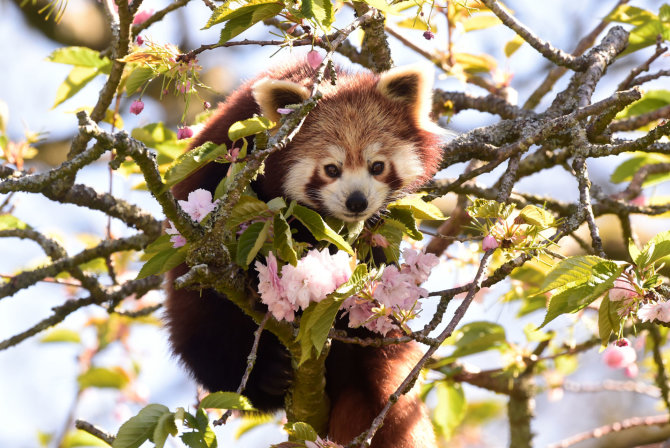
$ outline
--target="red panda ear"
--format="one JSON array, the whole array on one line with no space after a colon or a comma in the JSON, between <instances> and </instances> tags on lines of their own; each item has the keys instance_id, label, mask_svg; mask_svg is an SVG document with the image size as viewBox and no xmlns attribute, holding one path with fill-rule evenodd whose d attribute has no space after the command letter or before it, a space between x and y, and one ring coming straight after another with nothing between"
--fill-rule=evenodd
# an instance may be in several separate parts
<instances>
[{"instance_id":1,"label":"red panda ear","mask_svg":"<svg viewBox=\"0 0 670 448\"><path fill-rule=\"evenodd\" d=\"M275 122L279 122L280 116L276 109L283 108L290 104L298 104L310 97L310 93L307 88L299 84L288 81L265 78L256 82L252 88L252 94L257 103L260 107L262 115Z\"/></svg>"},{"instance_id":2,"label":"red panda ear","mask_svg":"<svg viewBox=\"0 0 670 448\"><path fill-rule=\"evenodd\" d=\"M399 101L404 102L416 118L421 127L431 126L430 115L432 107L432 91L434 76L434 67L430 64L417 64L408 66L395 68L381 75L376 88L385 96L395 101Z\"/></svg>"}]
</instances>

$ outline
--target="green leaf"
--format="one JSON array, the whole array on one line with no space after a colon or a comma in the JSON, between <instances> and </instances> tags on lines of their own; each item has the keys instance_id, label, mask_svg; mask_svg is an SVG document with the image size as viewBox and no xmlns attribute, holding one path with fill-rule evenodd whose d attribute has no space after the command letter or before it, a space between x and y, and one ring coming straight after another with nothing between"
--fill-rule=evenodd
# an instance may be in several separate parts
<instances>
[{"instance_id":1,"label":"green leaf","mask_svg":"<svg viewBox=\"0 0 670 448\"><path fill-rule=\"evenodd\" d=\"M635 242L632 238L629 238L628 245L628 249L631 260L635 261L640 256L641 252L639 248L637 246Z\"/></svg>"},{"instance_id":2,"label":"green leaf","mask_svg":"<svg viewBox=\"0 0 670 448\"><path fill-rule=\"evenodd\" d=\"M572 313L579 311L587 306L608 290L612 288L614 282L621 274L625 266L611 261L604 261L592 266L590 275L586 282L569 283L560 288L551 296L547 313L543 322L540 327L543 327L561 314Z\"/></svg>"},{"instance_id":3,"label":"green leaf","mask_svg":"<svg viewBox=\"0 0 670 448\"><path fill-rule=\"evenodd\" d=\"M214 10L207 23L203 29L207 29L214 25L233 19L240 17L248 13L244 8L246 7L268 4L280 4L275 0L252 0L246 1L244 5L240 7L231 8L231 4L236 4L239 0L225 0L223 4L218 7Z\"/></svg>"},{"instance_id":4,"label":"green leaf","mask_svg":"<svg viewBox=\"0 0 670 448\"><path fill-rule=\"evenodd\" d=\"M107 388L122 389L129 381L128 377L119 369L112 369L100 367L92 367L77 378L80 389L85 389L90 387Z\"/></svg>"},{"instance_id":5,"label":"green leaf","mask_svg":"<svg viewBox=\"0 0 670 448\"><path fill-rule=\"evenodd\" d=\"M472 205L467 208L468 214L473 218L495 219L499 218L503 219L507 219L511 214L515 208L515 204L504 204L493 200L475 199Z\"/></svg>"},{"instance_id":6,"label":"green leaf","mask_svg":"<svg viewBox=\"0 0 670 448\"><path fill-rule=\"evenodd\" d=\"M59 448L92 447L104 447L109 448L110 445L100 439L85 431L76 429L68 432L59 445ZM43 445L47 446L48 444Z\"/></svg>"},{"instance_id":7,"label":"green leaf","mask_svg":"<svg viewBox=\"0 0 670 448\"><path fill-rule=\"evenodd\" d=\"M446 381L439 381L435 383L435 388L437 395L437 403L433 417L435 428L438 434L448 440L452 437L455 429L459 426L466 414L467 407L464 392L460 384Z\"/></svg>"},{"instance_id":8,"label":"green leaf","mask_svg":"<svg viewBox=\"0 0 670 448\"><path fill-rule=\"evenodd\" d=\"M131 136L145 144L147 147L156 148L159 144L171 141L177 141L177 134L172 130L165 126L161 121L157 123L152 123L132 130Z\"/></svg>"},{"instance_id":9,"label":"green leaf","mask_svg":"<svg viewBox=\"0 0 670 448\"><path fill-rule=\"evenodd\" d=\"M277 213L274 217L273 222L273 227L274 235L273 246L276 253L281 259L286 261L295 267L297 264L297 254L293 246L293 241L290 228L287 222L281 213Z\"/></svg>"},{"instance_id":10,"label":"green leaf","mask_svg":"<svg viewBox=\"0 0 670 448\"><path fill-rule=\"evenodd\" d=\"M670 231L664 231L655 236L646 244L641 253L635 260L636 265L641 266L647 266L663 258L670 256Z\"/></svg>"},{"instance_id":11,"label":"green leaf","mask_svg":"<svg viewBox=\"0 0 670 448\"><path fill-rule=\"evenodd\" d=\"M376 231L388 241L388 247L382 248L387 261L396 263L399 261L400 253L400 242L401 244L403 234L406 229L405 225L403 223L387 218L381 226Z\"/></svg>"},{"instance_id":12,"label":"green leaf","mask_svg":"<svg viewBox=\"0 0 670 448\"><path fill-rule=\"evenodd\" d=\"M524 219L527 224L535 225L541 229L545 229L553 226L556 224L554 216L548 211L542 208L532 205L527 205L520 211L519 215Z\"/></svg>"},{"instance_id":13,"label":"green leaf","mask_svg":"<svg viewBox=\"0 0 670 448\"><path fill-rule=\"evenodd\" d=\"M0 217L0 231L5 230L11 230L16 229L23 230L30 227L26 223L11 215L7 214L2 214Z\"/></svg>"},{"instance_id":14,"label":"green leaf","mask_svg":"<svg viewBox=\"0 0 670 448\"><path fill-rule=\"evenodd\" d=\"M55 102L52 108L54 108L73 96L78 92L97 76L102 73L99 68L93 67L81 67L75 66L71 71L66 79L57 89Z\"/></svg>"},{"instance_id":15,"label":"green leaf","mask_svg":"<svg viewBox=\"0 0 670 448\"><path fill-rule=\"evenodd\" d=\"M158 404L150 404L142 409L138 414L127 421L121 426L115 439L112 445L113 448L138 448L147 440L153 436L154 430L160 419L163 415L170 412L166 406Z\"/></svg>"},{"instance_id":16,"label":"green leaf","mask_svg":"<svg viewBox=\"0 0 670 448\"><path fill-rule=\"evenodd\" d=\"M652 13L644 9L628 5L620 5L604 18L604 20L637 25L641 25L650 21L659 19L658 17Z\"/></svg>"},{"instance_id":17,"label":"green leaf","mask_svg":"<svg viewBox=\"0 0 670 448\"><path fill-rule=\"evenodd\" d=\"M225 226L230 229L236 229L244 222L267 215L270 209L266 203L258 199L248 195L242 195L237 203L232 210L229 218Z\"/></svg>"},{"instance_id":18,"label":"green leaf","mask_svg":"<svg viewBox=\"0 0 670 448\"><path fill-rule=\"evenodd\" d=\"M228 131L228 135L231 142L263 132L274 127L275 123L264 117L257 116L246 120L236 122L231 125Z\"/></svg>"},{"instance_id":19,"label":"green leaf","mask_svg":"<svg viewBox=\"0 0 670 448\"><path fill-rule=\"evenodd\" d=\"M468 33L467 32L484 29L496 26L502 23L500 19L496 16L492 14L476 14L468 17L461 22L464 28L464 32Z\"/></svg>"},{"instance_id":20,"label":"green leaf","mask_svg":"<svg viewBox=\"0 0 670 448\"><path fill-rule=\"evenodd\" d=\"M136 91L146 82L150 80L155 76L155 71L150 67L142 66L136 68L131 72L126 81L126 92L127 96L132 95Z\"/></svg>"},{"instance_id":21,"label":"green leaf","mask_svg":"<svg viewBox=\"0 0 670 448\"><path fill-rule=\"evenodd\" d=\"M301 9L302 15L307 19L315 19L324 29L324 31L328 31L334 20L333 13L333 6L331 0L302 0Z\"/></svg>"},{"instance_id":22,"label":"green leaf","mask_svg":"<svg viewBox=\"0 0 670 448\"><path fill-rule=\"evenodd\" d=\"M242 234L239 238L236 255L236 263L240 266L246 269L256 256L258 252L266 241L271 222L267 221L265 222L256 222L251 224Z\"/></svg>"},{"instance_id":23,"label":"green leaf","mask_svg":"<svg viewBox=\"0 0 670 448\"><path fill-rule=\"evenodd\" d=\"M238 425L234 436L236 440L251 430L265 424L274 422L275 418L272 414L262 414L253 413L249 414L244 414L240 416L242 422Z\"/></svg>"},{"instance_id":24,"label":"green leaf","mask_svg":"<svg viewBox=\"0 0 670 448\"><path fill-rule=\"evenodd\" d=\"M599 337L601 338L601 346L606 347L609 343L609 339L612 332L616 332L619 330L621 322L621 316L618 315L616 303L611 302L608 295L605 295L599 307L598 320Z\"/></svg>"},{"instance_id":25,"label":"green leaf","mask_svg":"<svg viewBox=\"0 0 670 448\"><path fill-rule=\"evenodd\" d=\"M652 90L644 93L641 98L627 107L616 116L617 119L627 118L651 112L670 104L670 91L666 90Z\"/></svg>"},{"instance_id":26,"label":"green leaf","mask_svg":"<svg viewBox=\"0 0 670 448\"><path fill-rule=\"evenodd\" d=\"M497 350L508 346L504 329L501 325L490 322L480 321L466 324L452 334L443 344L454 345L455 349L450 356L444 359L444 363L450 363L461 357L494 349Z\"/></svg>"},{"instance_id":27,"label":"green leaf","mask_svg":"<svg viewBox=\"0 0 670 448\"><path fill-rule=\"evenodd\" d=\"M540 290L535 294L538 295L569 284L577 284L586 282L591 278L592 268L596 265L605 261L605 260L596 256L579 256L569 257L559 262L547 275Z\"/></svg>"},{"instance_id":28,"label":"green leaf","mask_svg":"<svg viewBox=\"0 0 670 448\"><path fill-rule=\"evenodd\" d=\"M149 259L154 255L159 253L173 248L173 244L170 240L171 235L163 234L151 243L145 248L141 259L145 261Z\"/></svg>"},{"instance_id":29,"label":"green leaf","mask_svg":"<svg viewBox=\"0 0 670 448\"><path fill-rule=\"evenodd\" d=\"M151 275L158 275L166 272L184 262L186 258L187 249L185 245L178 248L171 248L160 252L151 257L142 267L137 275L137 279L145 278Z\"/></svg>"},{"instance_id":30,"label":"green leaf","mask_svg":"<svg viewBox=\"0 0 670 448\"><path fill-rule=\"evenodd\" d=\"M234 37L238 35L257 23L275 16L281 12L284 7L281 3L268 2L240 7L232 12L226 19L226 23L221 32L219 43L224 44Z\"/></svg>"},{"instance_id":31,"label":"green leaf","mask_svg":"<svg viewBox=\"0 0 670 448\"><path fill-rule=\"evenodd\" d=\"M220 391L218 392L211 393L203 398L199 404L199 408L204 409L212 408L221 409L230 409L250 411L255 411L250 401L242 395L232 392L226 392Z\"/></svg>"},{"instance_id":32,"label":"green leaf","mask_svg":"<svg viewBox=\"0 0 670 448\"><path fill-rule=\"evenodd\" d=\"M296 422L294 423L288 423L283 427L289 434L294 439L304 441L316 441L318 435L316 431L308 424L304 422Z\"/></svg>"},{"instance_id":33,"label":"green leaf","mask_svg":"<svg viewBox=\"0 0 670 448\"><path fill-rule=\"evenodd\" d=\"M267 204L268 208L274 212L277 212L287 207L287 205L285 201L282 197L277 197L267 202Z\"/></svg>"},{"instance_id":34,"label":"green leaf","mask_svg":"<svg viewBox=\"0 0 670 448\"><path fill-rule=\"evenodd\" d=\"M629 33L629 41L628 45L621 55L626 55L655 44L656 43L656 39L659 34L666 40L670 37L670 24L661 22L660 20L651 20L633 28Z\"/></svg>"},{"instance_id":35,"label":"green leaf","mask_svg":"<svg viewBox=\"0 0 670 448\"><path fill-rule=\"evenodd\" d=\"M389 210L395 208L409 210L416 219L429 220L442 220L446 219L438 207L429 202L425 202L421 197L421 195L413 194L404 197L388 205Z\"/></svg>"},{"instance_id":36,"label":"green leaf","mask_svg":"<svg viewBox=\"0 0 670 448\"><path fill-rule=\"evenodd\" d=\"M169 412L162 414L156 425L154 430L152 439L155 445L155 448L163 448L167 439L169 435L176 436L178 432L178 429L175 422L175 414L171 412Z\"/></svg>"},{"instance_id":37,"label":"green leaf","mask_svg":"<svg viewBox=\"0 0 670 448\"><path fill-rule=\"evenodd\" d=\"M300 205L296 205L293 209L293 214L312 234L318 241L327 241L333 244L340 249L345 251L351 255L355 255L352 248L342 237L329 227L318 213L310 209Z\"/></svg>"},{"instance_id":38,"label":"green leaf","mask_svg":"<svg viewBox=\"0 0 670 448\"><path fill-rule=\"evenodd\" d=\"M404 6L402 3L406 3L404 2L399 3L391 2L390 3L385 0L363 0L365 3L382 12L385 14L398 14L400 10L402 10Z\"/></svg>"},{"instance_id":39,"label":"green leaf","mask_svg":"<svg viewBox=\"0 0 670 448\"><path fill-rule=\"evenodd\" d=\"M631 180L636 172L646 165L651 165L659 163L670 163L670 157L662 154L639 154L625 161L615 169L610 179L612 183L618 183ZM648 175L642 185L643 188L658 184L670 180L670 172L666 173L660 173Z\"/></svg>"},{"instance_id":40,"label":"green leaf","mask_svg":"<svg viewBox=\"0 0 670 448\"><path fill-rule=\"evenodd\" d=\"M341 303L348 298L358 293L365 285L369 278L369 273L365 264L359 264L356 267L350 279L327 297L320 302L311 304L303 313L300 322L300 327L297 339L301 344L301 358L298 365L300 365L311 357L312 346L320 354L327 339L328 334L333 325L336 315L339 310Z\"/></svg>"},{"instance_id":41,"label":"green leaf","mask_svg":"<svg viewBox=\"0 0 670 448\"><path fill-rule=\"evenodd\" d=\"M163 190L165 191L185 178L198 169L206 164L227 153L227 149L225 144L217 145L207 141L206 143L198 147L183 154L174 161L167 170L164 176L164 180L165 184Z\"/></svg>"},{"instance_id":42,"label":"green leaf","mask_svg":"<svg viewBox=\"0 0 670 448\"><path fill-rule=\"evenodd\" d=\"M56 49L47 59L52 62L76 66L77 67L85 67L101 69L104 71L108 71L111 66L111 62L109 58L105 57L101 58L99 52L86 47L80 47L74 46Z\"/></svg>"},{"instance_id":43,"label":"green leaf","mask_svg":"<svg viewBox=\"0 0 670 448\"><path fill-rule=\"evenodd\" d=\"M394 207L390 209L389 217L394 220L403 224L405 228L403 232L411 238L417 241L423 240L423 234L419 230L416 221L412 212L413 210Z\"/></svg>"},{"instance_id":44,"label":"green leaf","mask_svg":"<svg viewBox=\"0 0 670 448\"><path fill-rule=\"evenodd\" d=\"M509 58L526 42L520 35L515 35L515 37L506 43L504 47L504 51L505 55Z\"/></svg>"},{"instance_id":45,"label":"green leaf","mask_svg":"<svg viewBox=\"0 0 670 448\"><path fill-rule=\"evenodd\" d=\"M61 328L57 328L50 331L40 339L40 342L45 343L64 342L77 343L81 342L81 337L80 339L79 333L73 330Z\"/></svg>"}]
</instances>

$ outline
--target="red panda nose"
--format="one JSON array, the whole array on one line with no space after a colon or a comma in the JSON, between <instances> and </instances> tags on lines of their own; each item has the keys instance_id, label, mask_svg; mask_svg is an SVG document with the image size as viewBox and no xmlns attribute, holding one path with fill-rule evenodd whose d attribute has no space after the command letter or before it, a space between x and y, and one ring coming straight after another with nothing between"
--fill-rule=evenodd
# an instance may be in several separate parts
<instances>
[{"instance_id":1,"label":"red panda nose","mask_svg":"<svg viewBox=\"0 0 670 448\"><path fill-rule=\"evenodd\" d=\"M347 199L345 204L348 210L354 213L359 213L363 211L367 208L368 204L366 197L361 191L354 191Z\"/></svg>"}]
</instances>

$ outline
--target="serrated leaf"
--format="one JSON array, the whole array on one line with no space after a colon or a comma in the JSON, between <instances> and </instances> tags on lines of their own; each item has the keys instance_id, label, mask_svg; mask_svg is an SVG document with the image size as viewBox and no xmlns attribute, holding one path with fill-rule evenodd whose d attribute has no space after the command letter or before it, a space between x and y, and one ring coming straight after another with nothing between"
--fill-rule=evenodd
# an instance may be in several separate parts
<instances>
[{"instance_id":1,"label":"serrated leaf","mask_svg":"<svg viewBox=\"0 0 670 448\"><path fill-rule=\"evenodd\" d=\"M527 205L520 211L519 215L524 219L527 224L535 225L541 229L545 229L553 226L556 224L554 216L547 210L533 205Z\"/></svg>"},{"instance_id":2,"label":"serrated leaf","mask_svg":"<svg viewBox=\"0 0 670 448\"><path fill-rule=\"evenodd\" d=\"M243 9L244 7L274 3L278 2L275 0L247 0L243 6L231 8L231 5L239 2L236 0L226 0L214 10L207 23L203 29L207 29L214 25L239 17L246 14L246 10Z\"/></svg>"},{"instance_id":3,"label":"serrated leaf","mask_svg":"<svg viewBox=\"0 0 670 448\"><path fill-rule=\"evenodd\" d=\"M106 57L101 58L99 52L86 47L71 46L57 49L50 54L47 59L52 62L59 63L81 67L95 68L108 70L111 65L110 59Z\"/></svg>"},{"instance_id":4,"label":"serrated leaf","mask_svg":"<svg viewBox=\"0 0 670 448\"><path fill-rule=\"evenodd\" d=\"M635 261L640 255L641 253L640 249L637 246L635 242L632 238L629 238L628 245L628 249L631 260Z\"/></svg>"},{"instance_id":5,"label":"serrated leaf","mask_svg":"<svg viewBox=\"0 0 670 448\"><path fill-rule=\"evenodd\" d=\"M239 139L251 136L261 132L263 132L274 127L275 123L264 117L258 116L245 120L236 122L231 125L228 131L229 140L233 142Z\"/></svg>"},{"instance_id":6,"label":"serrated leaf","mask_svg":"<svg viewBox=\"0 0 670 448\"><path fill-rule=\"evenodd\" d=\"M318 241L327 241L333 244L340 249L345 251L351 255L355 255L352 248L342 237L329 227L318 213L306 207L296 204L292 213L312 234Z\"/></svg>"},{"instance_id":7,"label":"serrated leaf","mask_svg":"<svg viewBox=\"0 0 670 448\"><path fill-rule=\"evenodd\" d=\"M404 233L414 240L419 241L423 239L423 234L419 230L416 221L412 212L410 209L406 209L394 207L395 208L390 209L389 217L394 220L402 223L405 227Z\"/></svg>"},{"instance_id":8,"label":"serrated leaf","mask_svg":"<svg viewBox=\"0 0 670 448\"><path fill-rule=\"evenodd\" d=\"M163 448L167 439L169 435L176 436L178 431L175 421L175 414L171 412L169 412L162 414L156 425L154 430L152 439L155 445L155 448Z\"/></svg>"},{"instance_id":9,"label":"serrated leaf","mask_svg":"<svg viewBox=\"0 0 670 448\"><path fill-rule=\"evenodd\" d=\"M304 422L296 422L294 423L289 423L284 426L284 429L295 439L303 441L316 441L318 436L317 432L315 431L313 427L308 424Z\"/></svg>"},{"instance_id":10,"label":"serrated leaf","mask_svg":"<svg viewBox=\"0 0 670 448\"><path fill-rule=\"evenodd\" d=\"M137 279L145 278L151 275L158 275L166 272L184 262L186 258L187 251L186 246L183 246L178 248L171 248L160 252L151 257L142 267L137 275Z\"/></svg>"},{"instance_id":11,"label":"serrated leaf","mask_svg":"<svg viewBox=\"0 0 670 448\"><path fill-rule=\"evenodd\" d=\"M160 418L165 414L170 412L166 406L159 404L150 404L142 409L138 414L127 421L121 426L115 439L112 445L113 448L138 448L147 440L153 436L154 430Z\"/></svg>"},{"instance_id":12,"label":"serrated leaf","mask_svg":"<svg viewBox=\"0 0 670 448\"><path fill-rule=\"evenodd\" d=\"M73 343L77 343L81 342L81 337L80 339L79 333L73 330L62 328L57 328L50 331L39 340L43 343L66 342Z\"/></svg>"},{"instance_id":13,"label":"serrated leaf","mask_svg":"<svg viewBox=\"0 0 670 448\"><path fill-rule=\"evenodd\" d=\"M253 429L265 424L274 422L274 416L271 414L255 414L251 414L241 415L241 423L237 426L234 437L237 440L243 435Z\"/></svg>"},{"instance_id":14,"label":"serrated leaf","mask_svg":"<svg viewBox=\"0 0 670 448\"><path fill-rule=\"evenodd\" d=\"M199 408L204 409L212 408L219 409L233 409L238 410L253 411L255 410L248 398L247 398L242 395L232 392L219 391L217 392L211 393L203 398L199 404Z\"/></svg>"},{"instance_id":15,"label":"serrated leaf","mask_svg":"<svg viewBox=\"0 0 670 448\"><path fill-rule=\"evenodd\" d=\"M320 302L311 304L303 313L300 322L300 327L297 339L301 344L301 358L298 365L300 365L311 357L312 346L320 354L327 339L328 334L333 325L336 316L343 301L349 297L358 293L365 285L369 277L369 273L365 264L358 264L349 280Z\"/></svg>"},{"instance_id":16,"label":"serrated leaf","mask_svg":"<svg viewBox=\"0 0 670 448\"><path fill-rule=\"evenodd\" d=\"M324 31L328 31L334 20L333 13L333 6L331 0L302 0L301 11L302 15L306 18L316 20L324 29Z\"/></svg>"},{"instance_id":17,"label":"serrated leaf","mask_svg":"<svg viewBox=\"0 0 670 448\"><path fill-rule=\"evenodd\" d=\"M403 234L406 229L405 225L403 223L387 218L381 226L376 231L387 240L389 246L382 248L384 255L387 261L397 263L400 257L400 242L401 244Z\"/></svg>"},{"instance_id":18,"label":"serrated leaf","mask_svg":"<svg viewBox=\"0 0 670 448\"><path fill-rule=\"evenodd\" d=\"M504 204L493 200L479 199L475 199L472 205L467 208L467 212L472 218L495 219L499 218L503 219L507 219L515 209L515 204Z\"/></svg>"},{"instance_id":19,"label":"serrated leaf","mask_svg":"<svg viewBox=\"0 0 670 448\"><path fill-rule=\"evenodd\" d=\"M551 297L545 318L540 327L543 327L561 314L573 313L579 311L587 306L608 290L612 288L614 282L621 274L625 266L609 261L603 261L591 267L591 274L586 282L572 283L566 284L557 290Z\"/></svg>"},{"instance_id":20,"label":"serrated leaf","mask_svg":"<svg viewBox=\"0 0 670 448\"><path fill-rule=\"evenodd\" d=\"M257 23L275 16L281 12L285 5L278 3L270 2L240 7L235 10L226 19L225 25L221 32L219 43L224 44L234 37L240 34Z\"/></svg>"},{"instance_id":21,"label":"serrated leaf","mask_svg":"<svg viewBox=\"0 0 670 448\"><path fill-rule=\"evenodd\" d=\"M618 313L616 304L611 302L608 295L605 295L599 307L598 320L599 337L601 338L601 346L606 347L609 343L609 339L612 332L616 332L619 330L621 322L621 317Z\"/></svg>"},{"instance_id":22,"label":"serrated leaf","mask_svg":"<svg viewBox=\"0 0 670 448\"><path fill-rule=\"evenodd\" d=\"M492 14L475 14L468 17L461 22L464 28L464 32L468 33L467 32L484 29L496 26L502 23L500 19L496 16Z\"/></svg>"},{"instance_id":23,"label":"serrated leaf","mask_svg":"<svg viewBox=\"0 0 670 448\"><path fill-rule=\"evenodd\" d=\"M429 220L442 220L446 219L438 207L430 203L423 200L420 195L415 195L406 196L388 205L389 210L395 208L409 210L416 219Z\"/></svg>"},{"instance_id":24,"label":"serrated leaf","mask_svg":"<svg viewBox=\"0 0 670 448\"><path fill-rule=\"evenodd\" d=\"M127 78L125 87L127 96L129 96L136 92L142 85L151 79L155 76L155 71L150 67L142 66L134 69Z\"/></svg>"},{"instance_id":25,"label":"serrated leaf","mask_svg":"<svg viewBox=\"0 0 670 448\"><path fill-rule=\"evenodd\" d=\"M80 389L85 389L90 387L107 388L121 389L127 385L129 379L125 373L119 369L112 369L101 367L92 367L77 378Z\"/></svg>"},{"instance_id":26,"label":"serrated leaf","mask_svg":"<svg viewBox=\"0 0 670 448\"><path fill-rule=\"evenodd\" d=\"M460 424L465 416L467 407L464 393L460 384L446 381L437 381L435 387L437 398L437 402L433 416L434 425L437 431L445 440L449 440L453 435L454 431Z\"/></svg>"},{"instance_id":27,"label":"serrated leaf","mask_svg":"<svg viewBox=\"0 0 670 448\"><path fill-rule=\"evenodd\" d=\"M281 213L277 213L274 217L273 222L273 232L274 236L273 245L275 251L280 258L288 262L293 266L297 266L297 254L293 246L293 242L290 227Z\"/></svg>"},{"instance_id":28,"label":"serrated leaf","mask_svg":"<svg viewBox=\"0 0 670 448\"><path fill-rule=\"evenodd\" d=\"M242 195L236 205L232 210L229 218L225 226L230 229L236 229L241 223L266 215L270 209L266 203L258 199L248 195Z\"/></svg>"},{"instance_id":29,"label":"serrated leaf","mask_svg":"<svg viewBox=\"0 0 670 448\"><path fill-rule=\"evenodd\" d=\"M655 236L646 244L641 253L635 260L636 265L641 266L647 266L663 258L670 256L670 231L664 231Z\"/></svg>"},{"instance_id":30,"label":"serrated leaf","mask_svg":"<svg viewBox=\"0 0 670 448\"><path fill-rule=\"evenodd\" d=\"M198 169L206 164L227 153L227 149L225 144L218 145L208 142L200 146L183 154L179 157L170 165L165 173L164 178L165 183L163 190L165 191L185 178Z\"/></svg>"},{"instance_id":31,"label":"serrated leaf","mask_svg":"<svg viewBox=\"0 0 670 448\"><path fill-rule=\"evenodd\" d=\"M54 108L73 96L78 92L97 76L102 73L99 68L93 67L81 67L75 66L70 72L66 79L57 89L55 102L52 108Z\"/></svg>"},{"instance_id":32,"label":"serrated leaf","mask_svg":"<svg viewBox=\"0 0 670 448\"><path fill-rule=\"evenodd\" d=\"M534 294L538 295L569 284L585 283L591 276L593 266L605 261L601 257L586 255L588 256L579 256L569 257L559 262L547 275L539 291Z\"/></svg>"},{"instance_id":33,"label":"serrated leaf","mask_svg":"<svg viewBox=\"0 0 670 448\"><path fill-rule=\"evenodd\" d=\"M251 224L242 234L239 238L236 255L236 263L240 266L246 269L253 260L265 242L267 238L270 226L270 220L265 222L256 222Z\"/></svg>"},{"instance_id":34,"label":"serrated leaf","mask_svg":"<svg viewBox=\"0 0 670 448\"><path fill-rule=\"evenodd\" d=\"M507 42L504 47L504 52L507 58L512 56L525 42L523 38L517 34L514 38Z\"/></svg>"},{"instance_id":35,"label":"serrated leaf","mask_svg":"<svg viewBox=\"0 0 670 448\"><path fill-rule=\"evenodd\" d=\"M7 214L2 214L0 217L0 230L11 230L16 229L23 230L30 227L26 223L15 217L11 215Z\"/></svg>"}]
</instances>

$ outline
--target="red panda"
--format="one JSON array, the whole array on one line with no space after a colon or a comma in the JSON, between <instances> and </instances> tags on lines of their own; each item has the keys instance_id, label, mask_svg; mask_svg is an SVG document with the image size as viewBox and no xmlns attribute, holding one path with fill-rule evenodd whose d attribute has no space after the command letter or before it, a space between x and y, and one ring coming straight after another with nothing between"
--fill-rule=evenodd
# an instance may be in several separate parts
<instances>
[{"instance_id":1,"label":"red panda","mask_svg":"<svg viewBox=\"0 0 670 448\"><path fill-rule=\"evenodd\" d=\"M417 188L436 173L440 160L440 138L430 118L433 74L426 66L394 69L383 74L351 73L338 69L335 86L327 78L319 87L323 96L289 145L266 158L264 173L251 186L264 202L281 196L345 221L361 221L369 219L402 194ZM183 264L168 273L166 320L172 348L198 382L211 391L234 391L239 386L257 325L236 306L213 290L196 291L174 290L171 283L188 269ZM419 345L412 343L373 348L333 341L326 363L326 388L331 404L328 435L331 440L345 445L365 430L421 356ZM231 124L259 113L278 123L280 118L277 109L308 99L315 72L306 62L276 69L244 84L220 106L191 144L192 149L208 141L231 145L226 133ZM269 411L283 408L285 394L291 382L292 369L289 354L274 336L266 331L261 334L256 361L244 393L258 410ZM392 408L373 440L372 447L425 448L437 446L427 410L416 394L404 395ZM213 192L228 167L212 162L173 188L176 199L185 199L189 192L201 187ZM360 337L376 336L368 330L361 328L349 332ZM336 326L346 328L346 317L339 317Z\"/></svg>"}]
</instances>

